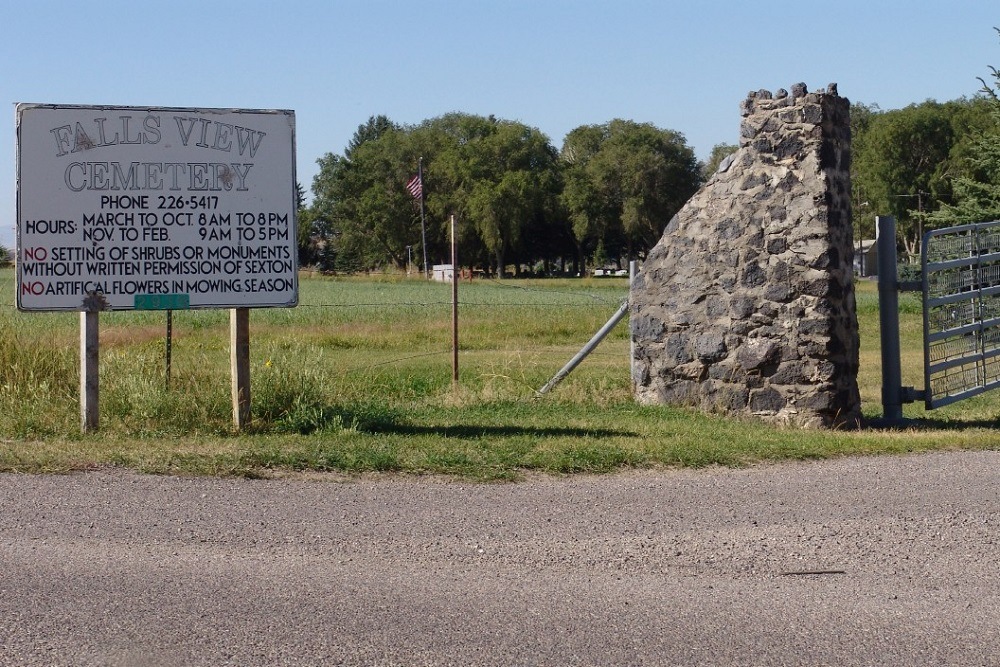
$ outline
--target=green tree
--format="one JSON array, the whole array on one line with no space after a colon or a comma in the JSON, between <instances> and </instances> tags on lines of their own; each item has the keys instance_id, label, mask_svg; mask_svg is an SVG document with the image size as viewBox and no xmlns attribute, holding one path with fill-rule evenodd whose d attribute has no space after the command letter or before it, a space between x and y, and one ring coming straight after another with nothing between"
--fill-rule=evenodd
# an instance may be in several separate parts
<instances>
[{"instance_id":1,"label":"green tree","mask_svg":"<svg viewBox=\"0 0 1000 667\"><path fill-rule=\"evenodd\" d=\"M427 213L427 253L430 264L449 257L449 217L454 214L459 223L460 254L464 263L491 265L502 271L505 264L533 261L529 253L545 252L538 240L559 236L552 233L560 184L556 151L538 130L519 123L455 112L412 127L397 126L383 116L374 116L360 126L342 156L329 154L319 161L321 169L314 182L314 227L321 228L326 220L338 251L338 259L371 268L387 262L401 268L406 264L406 246L421 247L419 204L404 187L416 170L418 159L423 158L424 191Z\"/></svg>"},{"instance_id":2,"label":"green tree","mask_svg":"<svg viewBox=\"0 0 1000 667\"><path fill-rule=\"evenodd\" d=\"M917 252L927 213L938 208L940 201L951 198L951 183L948 177L951 153L956 143L956 135L953 120L964 103L955 102L944 104L929 100L899 110L880 112L868 108L863 118L854 121L857 133L853 141L853 179L856 203L867 201L871 211L894 216L908 253L914 256Z\"/></svg>"},{"instance_id":3,"label":"green tree","mask_svg":"<svg viewBox=\"0 0 1000 667\"><path fill-rule=\"evenodd\" d=\"M460 223L459 236L462 257L477 259L501 272L512 261L518 271L521 263L534 260L524 252L530 245L529 236L547 233L546 226L555 215L560 182L556 152L544 134L521 123L465 114L449 114L425 123L422 131L435 136L431 140L437 147L425 171L436 186L428 192L427 207L436 218L445 222L454 214Z\"/></svg>"},{"instance_id":4,"label":"green tree","mask_svg":"<svg viewBox=\"0 0 1000 667\"><path fill-rule=\"evenodd\" d=\"M988 108L988 122L971 130L968 150L961 151L959 156L966 166L965 172L953 179L954 203L943 205L940 210L929 217L934 224L945 226L967 223L1000 220L1000 92L1000 70L991 66L993 85L980 78L982 85L980 101Z\"/></svg>"},{"instance_id":5,"label":"green tree","mask_svg":"<svg viewBox=\"0 0 1000 667\"><path fill-rule=\"evenodd\" d=\"M870 205L867 199L864 187L857 172L858 160L858 154L864 142L864 138L870 127L873 118L882 112L877 104L866 104L862 102L853 102L850 108L850 124L852 140L852 155L851 172L853 191L853 201L856 212L860 205L866 207Z\"/></svg>"},{"instance_id":6,"label":"green tree","mask_svg":"<svg viewBox=\"0 0 1000 667\"><path fill-rule=\"evenodd\" d=\"M406 129L396 125L383 116L373 116L357 129L343 156L328 154L319 160L320 170L314 180L314 226L319 232L327 264L332 254L338 262L351 268L368 270L387 265L405 269L407 258L406 246L415 245L419 237L419 212L405 186L417 163L418 157Z\"/></svg>"},{"instance_id":7,"label":"green tree","mask_svg":"<svg viewBox=\"0 0 1000 667\"><path fill-rule=\"evenodd\" d=\"M307 266L315 263L315 257L313 239L313 215L310 207L305 205L305 191L301 183L296 183L297 231L298 260L300 266Z\"/></svg>"},{"instance_id":8,"label":"green tree","mask_svg":"<svg viewBox=\"0 0 1000 667\"><path fill-rule=\"evenodd\" d=\"M702 182L699 166L693 151L680 133L655 127L651 124L617 119L601 126L584 126L571 131L564 144L561 156L566 168L563 202L570 214L580 249L589 254L602 242L609 256L629 259L643 256L657 242L669 220L694 193Z\"/></svg>"},{"instance_id":9,"label":"green tree","mask_svg":"<svg viewBox=\"0 0 1000 667\"><path fill-rule=\"evenodd\" d=\"M489 266L492 262L489 255L472 226L472 221L468 214L468 196L473 184L470 169L467 162L471 144L476 144L493 131L495 119L469 114L453 112L425 121L413 131L416 143L420 146L424 158L424 188L427 216L428 253L432 263L450 263L450 216L456 216L458 251L461 263L471 265L480 264Z\"/></svg>"},{"instance_id":10,"label":"green tree","mask_svg":"<svg viewBox=\"0 0 1000 667\"><path fill-rule=\"evenodd\" d=\"M553 210L558 182L556 153L545 136L537 130L515 122L503 121L497 123L495 132L469 146L468 166L471 178L468 182L468 214L480 240L492 256L500 272L510 259L523 259L524 238L532 231L533 224Z\"/></svg>"},{"instance_id":11,"label":"green tree","mask_svg":"<svg viewBox=\"0 0 1000 667\"><path fill-rule=\"evenodd\" d=\"M563 166L564 186L561 195L561 202L569 217L576 247L576 272L584 272L582 264L587 256L596 251L598 245L602 243L610 221L614 219L615 213L610 202L600 195L593 186L590 163L598 153L605 138L605 132L602 126L590 125L576 128L566 136L560 155Z\"/></svg>"},{"instance_id":12,"label":"green tree","mask_svg":"<svg viewBox=\"0 0 1000 667\"><path fill-rule=\"evenodd\" d=\"M345 156L349 161L353 156L354 152L365 143L378 141L382 136L390 132L398 131L403 128L394 123L384 114L370 116L366 123L359 125L345 150Z\"/></svg>"},{"instance_id":13,"label":"green tree","mask_svg":"<svg viewBox=\"0 0 1000 667\"><path fill-rule=\"evenodd\" d=\"M314 176L312 188L314 196L308 214L310 225L310 243L314 249L313 258L317 265L324 271L331 271L335 268L333 262L336 252L340 226L335 223L336 216L340 213L339 203L345 195L341 181L346 164L342 156L332 153L327 153L316 161L320 168L318 173Z\"/></svg>"}]
</instances>

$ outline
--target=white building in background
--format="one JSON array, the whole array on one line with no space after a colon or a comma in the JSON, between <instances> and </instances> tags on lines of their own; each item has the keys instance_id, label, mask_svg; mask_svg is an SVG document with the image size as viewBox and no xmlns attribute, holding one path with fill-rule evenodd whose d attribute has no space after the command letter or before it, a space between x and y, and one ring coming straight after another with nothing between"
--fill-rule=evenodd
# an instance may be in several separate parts
<instances>
[{"instance_id":1,"label":"white building in background","mask_svg":"<svg viewBox=\"0 0 1000 667\"><path fill-rule=\"evenodd\" d=\"M451 282L453 279L454 269L452 264L432 265L432 280L440 282Z\"/></svg>"},{"instance_id":2,"label":"white building in background","mask_svg":"<svg viewBox=\"0 0 1000 667\"><path fill-rule=\"evenodd\" d=\"M862 277L877 276L877 248L875 240L863 240L855 244L854 263L854 269L855 275Z\"/></svg>"}]
</instances>

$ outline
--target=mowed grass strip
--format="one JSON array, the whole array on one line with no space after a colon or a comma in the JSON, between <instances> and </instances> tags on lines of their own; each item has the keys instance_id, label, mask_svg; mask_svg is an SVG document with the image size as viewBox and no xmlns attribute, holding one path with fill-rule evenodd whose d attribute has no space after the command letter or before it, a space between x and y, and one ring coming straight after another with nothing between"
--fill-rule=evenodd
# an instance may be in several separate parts
<instances>
[{"instance_id":1,"label":"mowed grass strip","mask_svg":"<svg viewBox=\"0 0 1000 667\"><path fill-rule=\"evenodd\" d=\"M927 414L919 404L905 407L914 426L903 430L818 431L773 427L750 420L727 419L676 408L637 406L630 396L627 326L619 325L590 358L550 394L540 398L535 393L614 313L627 291L624 280L475 281L460 284L460 382L452 385L450 286L401 277L333 278L303 275L299 308L254 310L251 315L252 427L242 434L231 431L227 311L175 312L171 384L165 388L165 314L158 312L101 314L101 431L96 434L79 434L78 315L17 312L12 306L0 307L0 472L61 472L113 465L158 474L268 476L300 472L444 474L484 480L510 480L532 471L556 474L589 473L662 466L746 465L768 461L814 459L853 454L888 454L950 448L998 448L1000 395L989 394ZM874 283L858 283L858 308L862 339L861 390L866 416L878 417L880 392L877 297ZM921 386L920 303L905 294L901 305L904 383ZM0 288L13 293L13 271L0 271Z\"/></svg>"}]
</instances>

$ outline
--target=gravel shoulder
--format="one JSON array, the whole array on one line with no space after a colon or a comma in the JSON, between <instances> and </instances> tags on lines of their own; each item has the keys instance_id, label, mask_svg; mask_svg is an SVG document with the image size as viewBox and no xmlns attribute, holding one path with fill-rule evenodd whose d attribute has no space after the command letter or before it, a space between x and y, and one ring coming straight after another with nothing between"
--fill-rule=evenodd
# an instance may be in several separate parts
<instances>
[{"instance_id":1,"label":"gravel shoulder","mask_svg":"<svg viewBox=\"0 0 1000 667\"><path fill-rule=\"evenodd\" d=\"M0 665L214 665L1000 665L1000 452L987 451L844 459L732 469L642 471L595 477L537 477L521 483L487 485L423 478L241 480L144 476L112 469L64 476L0 475Z\"/></svg>"}]
</instances>

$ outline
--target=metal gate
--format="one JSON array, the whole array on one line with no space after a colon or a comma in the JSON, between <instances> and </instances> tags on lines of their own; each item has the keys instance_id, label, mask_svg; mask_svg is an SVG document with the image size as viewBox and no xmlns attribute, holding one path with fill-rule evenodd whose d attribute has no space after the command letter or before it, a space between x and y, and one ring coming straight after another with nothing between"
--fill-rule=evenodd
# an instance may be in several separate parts
<instances>
[{"instance_id":1,"label":"metal gate","mask_svg":"<svg viewBox=\"0 0 1000 667\"><path fill-rule=\"evenodd\" d=\"M1000 222L977 223L927 232L922 238L921 263L921 280L912 282L899 282L897 274L894 218L879 216L876 220L878 252L878 276L882 355L882 397L884 418L889 422L902 421L902 403L923 400L927 409L941 407L1000 387ZM924 347L924 390L901 386L898 309L898 291L922 291Z\"/></svg>"},{"instance_id":2,"label":"metal gate","mask_svg":"<svg viewBox=\"0 0 1000 667\"><path fill-rule=\"evenodd\" d=\"M928 409L946 405L1000 386L1000 222L972 224L928 232L923 237L921 262L923 295L925 404Z\"/></svg>"}]
</instances>

